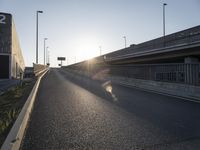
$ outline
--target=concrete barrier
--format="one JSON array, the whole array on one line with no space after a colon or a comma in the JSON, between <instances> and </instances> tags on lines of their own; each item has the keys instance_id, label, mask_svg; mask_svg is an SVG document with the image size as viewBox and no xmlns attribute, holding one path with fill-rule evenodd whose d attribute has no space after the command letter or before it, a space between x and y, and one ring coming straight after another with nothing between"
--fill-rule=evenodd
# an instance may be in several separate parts
<instances>
[{"instance_id":1,"label":"concrete barrier","mask_svg":"<svg viewBox=\"0 0 200 150\"><path fill-rule=\"evenodd\" d=\"M40 82L42 78L48 70L47 70L44 72L38 78L38 79L35 84L28 98L19 115L13 126L10 131L8 135L1 148L1 150L18 150L20 147L21 142L23 138L24 133L29 119L31 114L35 99L38 89Z\"/></svg>"},{"instance_id":2,"label":"concrete barrier","mask_svg":"<svg viewBox=\"0 0 200 150\"><path fill-rule=\"evenodd\" d=\"M33 62L33 67L35 76L37 76L44 72L45 71L49 68L47 65L35 64Z\"/></svg>"},{"instance_id":3,"label":"concrete barrier","mask_svg":"<svg viewBox=\"0 0 200 150\"><path fill-rule=\"evenodd\" d=\"M146 80L137 79L120 77L115 76L111 76L109 77L112 82L115 82L126 86L130 86L154 92L162 94L167 94L167 95L181 98L186 99L191 101L200 102L200 87L198 86L188 85L175 83L161 82L156 81Z\"/></svg>"}]
</instances>

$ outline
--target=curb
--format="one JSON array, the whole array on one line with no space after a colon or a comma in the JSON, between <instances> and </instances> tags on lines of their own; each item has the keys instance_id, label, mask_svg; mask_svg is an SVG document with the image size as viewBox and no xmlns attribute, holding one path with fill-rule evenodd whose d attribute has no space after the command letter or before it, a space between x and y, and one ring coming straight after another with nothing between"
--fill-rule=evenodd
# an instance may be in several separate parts
<instances>
[{"instance_id":1,"label":"curb","mask_svg":"<svg viewBox=\"0 0 200 150\"><path fill-rule=\"evenodd\" d=\"M171 94L170 94L166 92L162 92L155 90L144 88L138 87L127 83L121 82L117 82L113 81L113 82L123 86L137 89L142 90L148 92L154 93L166 96L177 98L187 101L196 102L196 103L200 103L200 100L198 98L188 97L184 97Z\"/></svg>"},{"instance_id":2,"label":"curb","mask_svg":"<svg viewBox=\"0 0 200 150\"><path fill-rule=\"evenodd\" d=\"M20 147L21 142L23 138L23 136L25 132L26 127L31 114L35 99L38 89L40 82L42 78L47 72L49 70L45 70L43 74L38 78L29 96L20 113L18 117L15 122L6 138L6 139L3 144L1 148L1 150L18 150Z\"/></svg>"}]
</instances>

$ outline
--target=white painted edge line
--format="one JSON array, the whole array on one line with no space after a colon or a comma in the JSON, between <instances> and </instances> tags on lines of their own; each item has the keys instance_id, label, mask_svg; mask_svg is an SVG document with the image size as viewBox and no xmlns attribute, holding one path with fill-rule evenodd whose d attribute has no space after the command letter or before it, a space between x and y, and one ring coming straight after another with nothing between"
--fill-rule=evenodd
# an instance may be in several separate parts
<instances>
[{"instance_id":1,"label":"white painted edge line","mask_svg":"<svg viewBox=\"0 0 200 150\"><path fill-rule=\"evenodd\" d=\"M197 102L195 103L200 103L200 100L192 98L187 97L183 97L179 96L166 93L157 91L156 90L152 90L144 88L139 87L129 84L122 82L115 82L115 81L113 82L123 86L137 89L142 90L144 91L158 94L171 97L181 99L186 101Z\"/></svg>"},{"instance_id":2,"label":"white painted edge line","mask_svg":"<svg viewBox=\"0 0 200 150\"><path fill-rule=\"evenodd\" d=\"M48 71L48 68L37 80L29 96L20 113L14 124L11 129L8 135L1 148L1 150L18 150L20 147L21 142L23 138L26 127L32 111L33 106L35 99L39 86L40 82L42 78Z\"/></svg>"}]
</instances>

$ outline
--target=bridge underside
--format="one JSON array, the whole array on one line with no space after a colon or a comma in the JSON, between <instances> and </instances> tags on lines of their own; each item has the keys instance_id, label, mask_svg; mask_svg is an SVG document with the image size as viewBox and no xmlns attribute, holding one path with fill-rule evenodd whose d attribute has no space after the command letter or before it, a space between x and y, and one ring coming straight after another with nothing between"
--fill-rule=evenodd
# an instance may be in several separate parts
<instances>
[{"instance_id":1,"label":"bridge underside","mask_svg":"<svg viewBox=\"0 0 200 150\"><path fill-rule=\"evenodd\" d=\"M199 61L200 57L200 46L196 47L188 47L184 49L170 50L163 51L157 52L153 52L149 54L140 54L138 55L136 54L129 57L122 58L111 60L105 61L109 64L144 64L149 63L147 64L158 63L183 63L185 62L185 58L189 57L193 57L198 59Z\"/></svg>"}]
</instances>

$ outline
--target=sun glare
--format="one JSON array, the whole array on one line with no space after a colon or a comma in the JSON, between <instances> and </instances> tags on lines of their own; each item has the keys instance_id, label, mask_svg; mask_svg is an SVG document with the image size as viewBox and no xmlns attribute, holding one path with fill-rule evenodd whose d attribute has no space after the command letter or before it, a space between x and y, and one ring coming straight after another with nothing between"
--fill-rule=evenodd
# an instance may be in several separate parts
<instances>
[{"instance_id":1,"label":"sun glare","mask_svg":"<svg viewBox=\"0 0 200 150\"><path fill-rule=\"evenodd\" d=\"M83 38L78 41L79 47L78 57L82 60L85 60L90 59L99 55L99 44L97 39L93 37L85 37Z\"/></svg>"}]
</instances>

